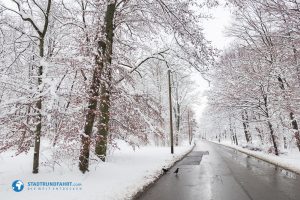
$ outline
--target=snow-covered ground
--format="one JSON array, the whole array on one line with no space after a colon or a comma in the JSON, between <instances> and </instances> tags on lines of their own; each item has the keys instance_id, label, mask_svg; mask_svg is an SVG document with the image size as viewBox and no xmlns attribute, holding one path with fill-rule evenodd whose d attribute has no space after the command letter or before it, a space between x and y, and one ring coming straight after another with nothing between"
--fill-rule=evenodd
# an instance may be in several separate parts
<instances>
[{"instance_id":1,"label":"snow-covered ground","mask_svg":"<svg viewBox=\"0 0 300 200\"><path fill-rule=\"evenodd\" d=\"M299 174L300 174L300 152L295 149L288 150L282 154L278 156L274 155L275 154L270 154L264 151L256 151L250 150L246 148L245 149L246 145L241 145L245 147L243 147L232 144L230 141L224 141L220 143L220 145L221 144L235 149L247 154L266 161L274 164L281 167L295 172ZM219 144L219 143L215 141L215 143Z\"/></svg>"},{"instance_id":2,"label":"snow-covered ground","mask_svg":"<svg viewBox=\"0 0 300 200\"><path fill-rule=\"evenodd\" d=\"M40 173L35 175L31 173L32 163L32 154L23 154L16 157L12 157L7 153L0 155L0 200L18 200L22 199L39 200L89 200L106 200L129 199L144 187L155 180L162 172L163 167L169 167L191 150L192 146L186 145L179 147L175 147L175 154L171 156L169 147L156 147L152 146L142 147L133 151L132 148L123 143L120 145L120 150L117 150L108 158L109 162L92 165L89 172L83 175L76 169L68 170L64 168L54 170L40 168ZM64 191L60 189L54 192L52 187L46 188L42 191L33 190L34 187L28 187L28 182L75 182L83 185L76 188L80 190ZM22 192L14 192L12 189L12 182L15 180L22 180L26 186Z\"/></svg>"}]
</instances>

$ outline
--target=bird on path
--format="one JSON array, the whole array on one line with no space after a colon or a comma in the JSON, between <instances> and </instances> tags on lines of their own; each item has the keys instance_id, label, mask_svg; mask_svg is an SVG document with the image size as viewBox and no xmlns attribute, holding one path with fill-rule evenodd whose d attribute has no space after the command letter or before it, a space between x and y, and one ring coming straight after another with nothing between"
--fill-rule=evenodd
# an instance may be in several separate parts
<instances>
[{"instance_id":1,"label":"bird on path","mask_svg":"<svg viewBox=\"0 0 300 200\"><path fill-rule=\"evenodd\" d=\"M179 171L179 168L178 168L173 172L177 175Z\"/></svg>"},{"instance_id":2,"label":"bird on path","mask_svg":"<svg viewBox=\"0 0 300 200\"><path fill-rule=\"evenodd\" d=\"M164 168L162 168L163 172L166 173L168 172L168 169Z\"/></svg>"}]
</instances>

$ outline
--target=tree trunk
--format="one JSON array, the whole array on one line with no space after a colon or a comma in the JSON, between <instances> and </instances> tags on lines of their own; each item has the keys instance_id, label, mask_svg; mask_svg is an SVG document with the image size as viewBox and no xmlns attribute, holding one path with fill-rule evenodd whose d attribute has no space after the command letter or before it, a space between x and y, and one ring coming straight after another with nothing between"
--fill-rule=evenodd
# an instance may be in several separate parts
<instances>
[{"instance_id":1,"label":"tree trunk","mask_svg":"<svg viewBox=\"0 0 300 200\"><path fill-rule=\"evenodd\" d=\"M278 150L276 139L276 136L275 138L273 127L270 121L268 120L267 122L270 130L271 140L272 138L273 146L275 151L275 155L279 156L277 155L279 155Z\"/></svg>"},{"instance_id":2,"label":"tree trunk","mask_svg":"<svg viewBox=\"0 0 300 200\"><path fill-rule=\"evenodd\" d=\"M231 135L232 141L234 144L238 145L238 144L235 132L234 131L232 125L232 119L230 115L229 120L229 130Z\"/></svg>"},{"instance_id":3,"label":"tree trunk","mask_svg":"<svg viewBox=\"0 0 300 200\"><path fill-rule=\"evenodd\" d=\"M98 135L96 141L95 154L103 161L105 161L106 154L107 148L107 140L109 132L110 112L111 101L110 97L111 93L112 71L111 68L113 48L114 24L114 17L116 9L116 2L108 4L105 19L105 34L106 32L105 52L103 55L104 64L103 75L103 82L101 83L100 104L100 112L98 130Z\"/></svg>"},{"instance_id":4,"label":"tree trunk","mask_svg":"<svg viewBox=\"0 0 300 200\"><path fill-rule=\"evenodd\" d=\"M178 146L179 144L179 140L180 124L180 106L178 102L178 98L177 100L175 112L176 114L175 113L176 123L176 132L175 145Z\"/></svg>"},{"instance_id":5,"label":"tree trunk","mask_svg":"<svg viewBox=\"0 0 300 200\"><path fill-rule=\"evenodd\" d=\"M258 134L259 139L260 138L262 146L264 144L263 135L263 130L259 129L261 128L255 127L256 130Z\"/></svg>"},{"instance_id":6,"label":"tree trunk","mask_svg":"<svg viewBox=\"0 0 300 200\"><path fill-rule=\"evenodd\" d=\"M300 137L298 125L293 113L294 112L290 112L290 118L292 122L292 127L294 131L294 135L296 140L296 144L298 148L299 152L300 150Z\"/></svg>"},{"instance_id":7,"label":"tree trunk","mask_svg":"<svg viewBox=\"0 0 300 200\"><path fill-rule=\"evenodd\" d=\"M98 131L98 137L96 141L95 154L103 161L105 161L107 146L107 139L109 131L110 110L111 101L110 98L110 92L111 86L110 88L111 76L111 70L107 68L107 73L106 78L109 80L106 82L101 84L100 106L100 113Z\"/></svg>"},{"instance_id":8,"label":"tree trunk","mask_svg":"<svg viewBox=\"0 0 300 200\"><path fill-rule=\"evenodd\" d=\"M252 141L251 135L249 129L249 122L247 111L245 110L242 114L243 124L245 136L247 143L251 143Z\"/></svg>"},{"instance_id":9,"label":"tree trunk","mask_svg":"<svg viewBox=\"0 0 300 200\"><path fill-rule=\"evenodd\" d=\"M42 84L43 66L40 65L38 68L38 86L39 96L38 100L36 104L37 116L37 122L35 134L34 145L33 167L33 171L31 171L35 174L39 172L39 161L40 145L40 141L42 125L42 116L41 112L42 106L42 96L41 98L42 88L41 89ZM44 58L44 38L41 38L39 42L39 53L40 59Z\"/></svg>"},{"instance_id":10,"label":"tree trunk","mask_svg":"<svg viewBox=\"0 0 300 200\"><path fill-rule=\"evenodd\" d=\"M100 71L101 71L103 67L103 63L101 62L96 62L96 67L95 67L90 88L90 92L88 106L88 112L86 116L84 129L84 133L81 137L81 147L79 161L79 169L84 173L88 170L89 164L90 139L91 135L92 135L92 131L96 114L97 104L97 99L99 95L100 75Z\"/></svg>"},{"instance_id":11,"label":"tree trunk","mask_svg":"<svg viewBox=\"0 0 300 200\"><path fill-rule=\"evenodd\" d=\"M238 145L238 140L236 130L236 126L234 124L234 136L236 145Z\"/></svg>"},{"instance_id":12,"label":"tree trunk","mask_svg":"<svg viewBox=\"0 0 300 200\"><path fill-rule=\"evenodd\" d=\"M264 145L264 139L263 135L264 137L264 132L263 128L261 124L259 124L259 125L255 127L255 129L258 133L258 136L260 140L262 145ZM261 114L258 114L258 120L261 121Z\"/></svg>"},{"instance_id":13,"label":"tree trunk","mask_svg":"<svg viewBox=\"0 0 300 200\"><path fill-rule=\"evenodd\" d=\"M188 110L188 129L189 143L191 145L192 138L191 133L192 135L191 130L190 117L190 110Z\"/></svg>"},{"instance_id":14,"label":"tree trunk","mask_svg":"<svg viewBox=\"0 0 300 200\"><path fill-rule=\"evenodd\" d=\"M288 35L292 44L293 56L294 60L294 64L296 68L297 74L298 83L300 86L300 72L297 55L297 49L291 35L291 29L288 25L287 21L284 16L284 21L287 26L288 30ZM293 112L290 112L290 118L292 122L292 128L294 129L294 133L296 141L296 144L300 152L300 137L298 125ZM283 86L283 82L281 82Z\"/></svg>"},{"instance_id":15,"label":"tree trunk","mask_svg":"<svg viewBox=\"0 0 300 200\"><path fill-rule=\"evenodd\" d=\"M290 112L289 117L290 117L292 128L294 132L294 136L296 140L296 144L298 148L299 152L300 150L300 137L298 124L293 112L291 110ZM285 86L282 78L281 77L280 75L278 78L278 79L280 86L281 90L285 91ZM289 107L290 107L290 101L291 100L287 99ZM288 109L290 110L292 109Z\"/></svg>"},{"instance_id":16,"label":"tree trunk","mask_svg":"<svg viewBox=\"0 0 300 200\"><path fill-rule=\"evenodd\" d=\"M274 130L271 122L270 121L269 111L268 104L268 99L266 95L265 94L263 98L264 100L264 105L266 110L265 111L267 119L267 123L269 128L272 141L275 153L275 155L279 155L278 150L276 139L274 132Z\"/></svg>"}]
</instances>

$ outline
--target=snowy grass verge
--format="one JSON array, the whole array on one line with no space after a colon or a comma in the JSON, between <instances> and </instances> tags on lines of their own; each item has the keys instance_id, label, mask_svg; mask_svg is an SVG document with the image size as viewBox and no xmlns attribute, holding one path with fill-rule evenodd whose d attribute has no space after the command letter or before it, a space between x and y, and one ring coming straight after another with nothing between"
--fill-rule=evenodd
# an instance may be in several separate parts
<instances>
[{"instance_id":1,"label":"snowy grass verge","mask_svg":"<svg viewBox=\"0 0 300 200\"><path fill-rule=\"evenodd\" d=\"M18 200L22 199L39 200L41 199L46 200L83 200L125 200L134 198L138 194L159 178L162 174L162 168L169 168L191 151L194 146L186 145L175 148L175 153L172 155L169 147L163 147L147 146L134 150L124 143L119 145L120 149L115 150L113 154L109 156L106 163L101 162L90 166L90 171L85 174L80 173L75 165L73 169L69 169L62 166L58 167L54 170L41 167L40 173L35 175L31 173L32 163L32 152L28 154L23 154L12 158L10 154L1 154L0 159L1 163L0 168L0 199ZM49 190L39 191L28 190L27 186L28 182L45 182L65 182L70 181L82 184L82 190L78 191L53 191ZM25 185L24 190L18 193L13 191L11 185L14 180L22 180Z\"/></svg>"},{"instance_id":2,"label":"snowy grass verge","mask_svg":"<svg viewBox=\"0 0 300 200\"><path fill-rule=\"evenodd\" d=\"M246 154L262 160L267 162L278 166L287 170L289 170L296 173L300 175L300 153L296 152L297 153L289 153L291 154L277 156L272 154L268 154L264 152L256 151L251 150L243 148L242 147L227 143L220 143L212 141L210 141L216 144L223 145L230 148L234 149Z\"/></svg>"}]
</instances>

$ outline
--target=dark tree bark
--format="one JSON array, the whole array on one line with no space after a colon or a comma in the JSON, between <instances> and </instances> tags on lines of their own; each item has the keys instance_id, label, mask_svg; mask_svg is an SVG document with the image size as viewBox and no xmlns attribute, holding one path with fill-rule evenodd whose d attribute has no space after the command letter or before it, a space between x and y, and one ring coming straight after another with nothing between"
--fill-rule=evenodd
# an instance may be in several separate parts
<instances>
[{"instance_id":1,"label":"dark tree bark","mask_svg":"<svg viewBox=\"0 0 300 200\"><path fill-rule=\"evenodd\" d=\"M234 137L236 145L238 145L238 140L237 135L235 130L234 135Z\"/></svg>"},{"instance_id":2,"label":"dark tree bark","mask_svg":"<svg viewBox=\"0 0 300 200\"><path fill-rule=\"evenodd\" d=\"M110 69L112 51L113 33L113 21L116 5L117 4L113 3L108 5L105 17L105 25L106 41L98 41L98 54L95 59L96 61L96 66L94 70L92 81L90 88L89 102L88 111L85 122L84 133L81 137L81 150L79 160L79 168L81 172L85 173L88 169L89 165L90 145L92 133L97 112L100 113L99 120L99 124L96 142L95 152L98 157L105 161L107 139L109 124L110 91L111 79L111 67ZM99 100L99 111L97 108Z\"/></svg>"},{"instance_id":3,"label":"dark tree bark","mask_svg":"<svg viewBox=\"0 0 300 200\"><path fill-rule=\"evenodd\" d=\"M91 82L89 90L88 105L88 110L85 119L84 132L82 136L81 134L81 146L79 160L79 168L82 173L84 173L88 171L89 163L90 147L92 132L96 115L97 109L97 100L98 102L100 84L101 72L103 69L103 58L102 58L106 48L104 42L100 41L97 44L97 54L95 57L95 65ZM84 4L82 4L82 20L85 25L86 21L85 16L86 10L86 8ZM86 37L86 42L87 42L91 41L87 34ZM84 76L84 77L86 81L86 77ZM68 103L67 107L68 105L69 107L69 101ZM81 73L83 74L82 70Z\"/></svg>"},{"instance_id":4,"label":"dark tree bark","mask_svg":"<svg viewBox=\"0 0 300 200\"><path fill-rule=\"evenodd\" d=\"M175 119L176 129L175 144L177 147L179 144L179 139L180 123L180 104L178 102L178 98L177 96L177 101L175 109L174 107L175 115Z\"/></svg>"},{"instance_id":5,"label":"dark tree bark","mask_svg":"<svg viewBox=\"0 0 300 200\"><path fill-rule=\"evenodd\" d=\"M112 75L111 65L112 61L113 48L114 26L114 17L116 9L116 3L114 2L108 5L106 14L105 19L105 27L106 39L105 46L106 44L106 49L103 60L105 61L103 72L101 87L100 100L99 98L100 103L99 108L100 106L100 112L98 130L95 150L95 154L103 161L105 161L106 154L107 148L107 140L109 132L110 112L111 101L110 97L111 93Z\"/></svg>"},{"instance_id":6,"label":"dark tree bark","mask_svg":"<svg viewBox=\"0 0 300 200\"><path fill-rule=\"evenodd\" d=\"M276 155L278 156L279 155L278 150L276 139L274 132L273 126L272 125L270 121L268 120L267 122L270 130L271 138L273 143L275 154Z\"/></svg>"},{"instance_id":7,"label":"dark tree bark","mask_svg":"<svg viewBox=\"0 0 300 200\"><path fill-rule=\"evenodd\" d=\"M191 128L190 115L190 110L188 110L188 131L189 139L189 143L191 146L192 138L192 132Z\"/></svg>"},{"instance_id":8,"label":"dark tree bark","mask_svg":"<svg viewBox=\"0 0 300 200\"><path fill-rule=\"evenodd\" d=\"M262 146L264 143L264 138L263 137L264 133L263 129L260 124L255 126L255 130L257 131L259 139L260 139ZM259 113L257 117L255 117L254 118L259 120L260 122L261 120L261 116ZM253 115L255 116L255 114Z\"/></svg>"},{"instance_id":9,"label":"dark tree bark","mask_svg":"<svg viewBox=\"0 0 300 200\"><path fill-rule=\"evenodd\" d=\"M237 145L238 145L237 136L236 138L236 133L233 129L232 119L230 115L229 120L229 129L233 143Z\"/></svg>"},{"instance_id":10,"label":"dark tree bark","mask_svg":"<svg viewBox=\"0 0 300 200\"><path fill-rule=\"evenodd\" d=\"M252 140L251 135L249 129L249 123L248 114L246 110L245 111L244 110L242 114L243 124L245 136L247 143L252 143Z\"/></svg>"},{"instance_id":11,"label":"dark tree bark","mask_svg":"<svg viewBox=\"0 0 300 200\"><path fill-rule=\"evenodd\" d=\"M39 169L39 159L40 145L40 141L42 125L42 116L41 112L42 106L42 99L40 96L36 104L38 120L37 118L37 123L35 135L34 149L33 168L33 173L38 173ZM38 71L38 85L39 87L42 83L43 67L44 66L39 66ZM44 56L44 38L41 38L39 47L40 49L40 57L43 58ZM39 91L40 93L42 92L40 91Z\"/></svg>"},{"instance_id":12,"label":"dark tree bark","mask_svg":"<svg viewBox=\"0 0 300 200\"><path fill-rule=\"evenodd\" d=\"M38 173L39 171L39 163L40 143L42 127L42 112L41 114L42 108L42 96L40 95L39 96L38 100L36 104L37 116L37 122L35 134L34 145L33 167L33 173ZM47 7L46 11L43 13L45 18L44 26L42 31L39 30L34 22L29 18L30 19L25 19L23 18L24 21L29 21L37 32L39 36L39 53L40 59L44 58L44 49L45 37L48 29L51 5L52 1L48 0ZM41 64L38 68L38 90L41 95L42 91L42 90L41 86L43 81L42 79L43 73L43 67ZM20 5L18 4L19 9L20 9Z\"/></svg>"},{"instance_id":13,"label":"dark tree bark","mask_svg":"<svg viewBox=\"0 0 300 200\"><path fill-rule=\"evenodd\" d=\"M96 62L96 67L95 67L90 88L89 102L88 105L88 112L86 116L86 119L84 129L84 133L81 137L81 148L79 160L79 169L84 173L88 170L89 162L90 141L90 138L92 134L92 131L96 114L97 106L97 101L99 94L100 76L100 72L103 67L103 63L101 62Z\"/></svg>"},{"instance_id":14,"label":"dark tree bark","mask_svg":"<svg viewBox=\"0 0 300 200\"><path fill-rule=\"evenodd\" d=\"M256 132L257 131L259 139L260 138L262 146L264 144L263 135L263 129L262 131L259 127L255 127Z\"/></svg>"},{"instance_id":15,"label":"dark tree bark","mask_svg":"<svg viewBox=\"0 0 300 200\"><path fill-rule=\"evenodd\" d=\"M290 112L290 118L293 130L294 130L294 135L296 140L296 144L300 152L300 136L299 131L298 124L294 116L294 113L292 112Z\"/></svg>"},{"instance_id":16,"label":"dark tree bark","mask_svg":"<svg viewBox=\"0 0 300 200\"><path fill-rule=\"evenodd\" d=\"M299 152L300 150L300 136L298 124L293 112L291 110L289 116L289 117L291 121L291 125L294 132L294 136L296 140L296 144L298 148ZM282 76L278 76L278 80L280 85L281 90L285 91L285 87L283 79L280 77Z\"/></svg>"},{"instance_id":17,"label":"dark tree bark","mask_svg":"<svg viewBox=\"0 0 300 200\"><path fill-rule=\"evenodd\" d=\"M270 132L270 134L273 145L275 153L275 155L279 155L278 150L277 142L276 139L272 123L271 124L269 113L268 103L268 99L266 95L265 94L263 98L264 100L265 112L267 120L267 122Z\"/></svg>"}]
</instances>

